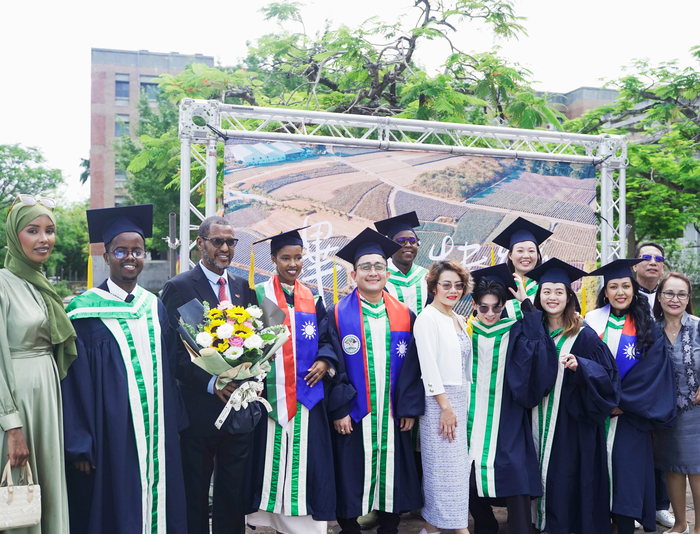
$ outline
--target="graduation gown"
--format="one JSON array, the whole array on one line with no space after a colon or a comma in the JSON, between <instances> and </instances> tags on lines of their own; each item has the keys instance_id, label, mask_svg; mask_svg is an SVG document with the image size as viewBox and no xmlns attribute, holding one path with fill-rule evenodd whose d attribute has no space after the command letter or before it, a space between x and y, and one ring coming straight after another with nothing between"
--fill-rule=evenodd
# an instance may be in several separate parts
<instances>
[{"instance_id":1,"label":"graduation gown","mask_svg":"<svg viewBox=\"0 0 700 534\"><path fill-rule=\"evenodd\" d=\"M333 458L331 446L331 431L328 418L328 408L339 408L328 403L331 383L338 378L338 373L329 371L323 381L313 387L328 390L322 399L310 410L297 400L297 415L282 428L270 415L256 426L254 439L256 444L251 453L253 468L248 514L261 510L287 516L312 516L315 521L334 520L336 503ZM328 362L335 371L338 365L336 354L327 350L323 355L316 357ZM327 314L321 299L315 301L317 323L319 326ZM294 317L294 295L284 292L290 317ZM259 284L257 290L260 303L265 296L263 284ZM296 337L295 329L291 328L293 343ZM306 369L298 369L301 376L306 375ZM288 440L286 434L294 437Z\"/></svg>"},{"instance_id":2,"label":"graduation gown","mask_svg":"<svg viewBox=\"0 0 700 534\"><path fill-rule=\"evenodd\" d=\"M505 309L508 317L518 320L523 318L522 304L516 299L511 299L506 302ZM529 280L526 284L526 292L528 300L534 304L534 300L539 286L539 284L533 280ZM515 281L516 285L519 286L519 282Z\"/></svg>"},{"instance_id":3,"label":"graduation gown","mask_svg":"<svg viewBox=\"0 0 700 534\"><path fill-rule=\"evenodd\" d=\"M658 327L652 323L654 343L628 372L621 382L621 398L619 406L624 414L607 419L607 447L611 493L611 512L635 518L649 531L655 531L655 515L656 509L652 430L672 427L676 414L674 365L667 354L662 333ZM600 337L604 335L610 312L610 305L586 314L586 320ZM618 358L627 356L618 354L618 337L608 336L608 346Z\"/></svg>"},{"instance_id":4,"label":"graduation gown","mask_svg":"<svg viewBox=\"0 0 700 534\"><path fill-rule=\"evenodd\" d=\"M475 462L476 487L480 497L496 498L523 495L538 497L542 495L538 458L532 436L530 412L554 386L557 374L557 353L542 323L542 313L531 307L522 320L502 319L490 328L475 320L473 324L473 358L470 406L467 427L471 460Z\"/></svg>"},{"instance_id":5,"label":"graduation gown","mask_svg":"<svg viewBox=\"0 0 700 534\"><path fill-rule=\"evenodd\" d=\"M365 515L372 510L400 513L422 507L423 502L411 442L411 432L401 432L397 422L403 417L417 417L423 414L425 402L416 347L412 339L402 356L403 363L395 385L393 398L390 398L391 360L389 356L389 321L384 301L376 306L362 300L362 317L368 350L366 364L369 371L368 391L357 395L368 394L371 404L370 412L358 421L352 420L352 433L341 435L332 429L331 436L335 465L337 507L336 515L341 518L352 518ZM340 384L349 382L336 316L336 309L340 303L330 307L321 328L324 333L320 354L331 349L338 358L338 368ZM351 404L347 402L329 413L332 421L344 418L352 412ZM410 311L410 332L416 316ZM394 298L384 292L384 300ZM339 396L340 389L330 395Z\"/></svg>"},{"instance_id":6,"label":"graduation gown","mask_svg":"<svg viewBox=\"0 0 700 534\"><path fill-rule=\"evenodd\" d=\"M171 327L164 305L153 295L137 286L134 301L126 303L109 294L105 284L75 299L67 309L76 331L78 356L62 382L67 476L72 534L88 533L92 534L185 533L187 528L184 488L178 438L178 417L182 417L174 376L175 334ZM92 475L84 475L70 464L85 460L97 467ZM110 328L120 328L120 322L129 327L117 339ZM143 351L144 344L154 349ZM110 319L111 313L119 317Z\"/></svg>"},{"instance_id":7,"label":"graduation gown","mask_svg":"<svg viewBox=\"0 0 700 534\"><path fill-rule=\"evenodd\" d=\"M404 275L400 270L398 270L390 258L387 263L389 274L389 279L386 288L387 291L401 302L407 305L414 314L419 315L425 306L431 302L432 298L427 289L426 277L428 270L418 264L414 263L408 273Z\"/></svg>"},{"instance_id":8,"label":"graduation gown","mask_svg":"<svg viewBox=\"0 0 700 534\"><path fill-rule=\"evenodd\" d=\"M605 422L610 412L620 401L620 385L617 367L608 347L602 342L593 329L584 325L577 335L566 338L557 334L553 340L559 356L570 352L577 357L578 367L575 372L566 369L559 363L556 383L552 391L532 412L533 437L540 457L540 472L543 485L543 496L533 501L533 519L537 528L551 534L601 534L610 533L608 472L606 448Z\"/></svg>"}]
</instances>

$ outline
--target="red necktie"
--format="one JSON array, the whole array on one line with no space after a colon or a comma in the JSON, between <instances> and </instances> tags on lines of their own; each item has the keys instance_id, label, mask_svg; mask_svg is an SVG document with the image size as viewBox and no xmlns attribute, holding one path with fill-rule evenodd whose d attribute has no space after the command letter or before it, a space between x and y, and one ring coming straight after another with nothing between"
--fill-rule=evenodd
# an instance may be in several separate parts
<instances>
[{"instance_id":1,"label":"red necktie","mask_svg":"<svg viewBox=\"0 0 700 534\"><path fill-rule=\"evenodd\" d=\"M225 301L229 301L229 299L226 292L226 282L225 278L221 277L220 277L218 281L219 286L220 285L218 298L220 303Z\"/></svg>"}]
</instances>

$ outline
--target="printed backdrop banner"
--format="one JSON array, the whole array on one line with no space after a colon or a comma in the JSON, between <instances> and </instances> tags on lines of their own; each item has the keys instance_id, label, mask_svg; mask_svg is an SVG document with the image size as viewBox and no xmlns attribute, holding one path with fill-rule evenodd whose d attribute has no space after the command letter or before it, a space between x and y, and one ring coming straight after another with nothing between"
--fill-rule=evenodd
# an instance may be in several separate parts
<instances>
[{"instance_id":1,"label":"printed backdrop banner","mask_svg":"<svg viewBox=\"0 0 700 534\"><path fill-rule=\"evenodd\" d=\"M413 210L417 212L422 226L416 232L421 241L417 262L427 268L434 260L455 259L471 270L490 265L492 248L496 263L506 262L507 252L490 241L520 215L554 232L541 248L544 258L555 256L584 268L594 266L596 259L595 168L591 165L448 154L425 151L380 150L367 148L234 139L227 141L225 149L224 216L233 222L239 245L231 268L236 274L247 277L251 243L259 238L297 227L311 225L302 235L305 241L305 264L300 280L315 292L321 291L327 306L332 302L332 274L334 253L356 235L375 221ZM256 283L272 275L274 266L269 255L269 241L255 246ZM348 265L338 259L338 281L341 294L351 291Z\"/></svg>"}]
</instances>

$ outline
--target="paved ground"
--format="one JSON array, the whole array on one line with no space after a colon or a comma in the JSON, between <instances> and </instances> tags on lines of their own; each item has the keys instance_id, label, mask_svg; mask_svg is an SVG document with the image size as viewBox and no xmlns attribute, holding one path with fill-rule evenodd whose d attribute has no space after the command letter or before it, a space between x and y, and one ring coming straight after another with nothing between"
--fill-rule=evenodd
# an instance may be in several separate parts
<instances>
[{"instance_id":1,"label":"paved ground","mask_svg":"<svg viewBox=\"0 0 700 534\"><path fill-rule=\"evenodd\" d=\"M419 519L412 519L408 514L403 516L399 529L399 534L418 534L423 527L423 521ZM495 508L495 514L500 524L500 529L499 534L508 534L509 530L507 524L507 514L505 508ZM687 508L688 520L691 524L690 532L692 532L695 516L690 490L688 488L687 501ZM255 530L248 529L247 532L253 534L274 534L274 530L261 529ZM336 523L331 523L329 526L329 533L337 534L340 530ZM661 533L665 532L666 528L657 525L657 533ZM376 528L365 532L369 534L376 534ZM444 534L452 533L452 530L442 530ZM470 521L470 529L473 529L473 525ZM642 533L643 529L636 531Z\"/></svg>"}]
</instances>

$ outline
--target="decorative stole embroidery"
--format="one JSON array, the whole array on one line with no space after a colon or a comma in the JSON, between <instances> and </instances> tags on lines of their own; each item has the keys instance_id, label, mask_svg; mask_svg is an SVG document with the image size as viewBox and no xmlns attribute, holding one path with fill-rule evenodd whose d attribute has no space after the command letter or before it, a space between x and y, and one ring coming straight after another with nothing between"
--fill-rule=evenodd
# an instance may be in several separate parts
<instances>
[{"instance_id":1,"label":"decorative stole embroidery","mask_svg":"<svg viewBox=\"0 0 700 534\"><path fill-rule=\"evenodd\" d=\"M352 293L341 300L335 307L335 319L349 380L358 393L350 403L351 409L350 415L357 422L363 419L371 410L369 371L367 361L367 341L361 304L357 287ZM392 411L395 419L395 388L411 339L410 310L384 290L383 296L390 327L390 394Z\"/></svg>"},{"instance_id":2,"label":"decorative stole embroidery","mask_svg":"<svg viewBox=\"0 0 700 534\"><path fill-rule=\"evenodd\" d=\"M310 410L324 397L323 387L309 388L304 379L309 369L313 364L318 352L318 329L314 297L310 290L304 286L297 280L294 287L294 310L291 314L278 276L274 276L262 284L262 291L257 290L259 301L264 296L277 304L286 314L284 323L294 335L278 351L271 370L266 377L268 400L274 409L267 415L284 427L297 414L297 400Z\"/></svg>"}]
</instances>

